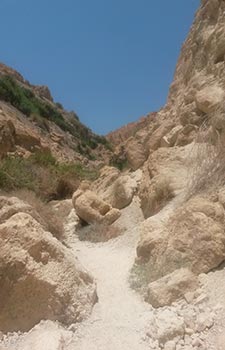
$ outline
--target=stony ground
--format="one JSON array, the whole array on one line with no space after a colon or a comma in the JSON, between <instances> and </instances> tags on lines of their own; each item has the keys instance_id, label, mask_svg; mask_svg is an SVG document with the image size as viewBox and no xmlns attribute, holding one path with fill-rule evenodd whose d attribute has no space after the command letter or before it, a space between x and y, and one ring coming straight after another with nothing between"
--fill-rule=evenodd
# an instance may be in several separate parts
<instances>
[{"instance_id":1,"label":"stony ground","mask_svg":"<svg viewBox=\"0 0 225 350\"><path fill-rule=\"evenodd\" d=\"M170 307L154 310L150 305L145 303L139 294L130 289L128 279L135 257L135 249L139 236L138 225L143 219L138 201L136 198L129 207L124 210L116 226L126 230L124 234L115 239L105 243L80 242L74 234L73 216L68 220L66 229L70 237L69 241L71 248L82 263L95 277L98 287L99 302L95 305L91 317L82 323L71 325L69 329L62 328L58 323L43 321L27 334L10 334L1 338L0 350L76 350L157 350L161 349L170 350L225 350L225 297L225 270L223 269L200 276L201 288L195 293L189 295L187 299L174 304ZM179 205L179 200L175 199L155 217L159 220L165 220L175 205Z\"/></svg>"}]
</instances>

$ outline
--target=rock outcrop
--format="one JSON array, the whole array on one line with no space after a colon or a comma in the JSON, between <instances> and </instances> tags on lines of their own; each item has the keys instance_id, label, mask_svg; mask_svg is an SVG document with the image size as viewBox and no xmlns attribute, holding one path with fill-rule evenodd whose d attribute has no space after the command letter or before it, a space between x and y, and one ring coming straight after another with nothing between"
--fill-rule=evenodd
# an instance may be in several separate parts
<instances>
[{"instance_id":1,"label":"rock outcrop","mask_svg":"<svg viewBox=\"0 0 225 350\"><path fill-rule=\"evenodd\" d=\"M4 332L15 331L27 331L43 319L57 320L67 325L81 320L88 316L91 311L93 304L97 301L96 287L92 277L80 266L78 261L74 257L72 253L38 223L32 214L30 207L24 204L21 208L17 205L12 205L11 212L8 204L8 209L2 208L0 214L1 218L0 231L0 282L1 286L0 295L0 330Z\"/></svg>"},{"instance_id":2,"label":"rock outcrop","mask_svg":"<svg viewBox=\"0 0 225 350\"><path fill-rule=\"evenodd\" d=\"M191 272L187 269L178 269L172 273L167 275L160 279L149 284L147 292L146 299L152 306L156 308L165 306L170 305L174 302L184 297L186 293L197 288L198 284L197 277Z\"/></svg>"},{"instance_id":3,"label":"rock outcrop","mask_svg":"<svg viewBox=\"0 0 225 350\"><path fill-rule=\"evenodd\" d=\"M224 261L225 257L225 242L224 219L224 210L221 204L217 202L213 202L203 197L196 197L191 199L180 208L175 211L165 226L160 223L154 223L154 219L150 218L143 223L142 228L142 237L137 248L137 255L142 258L148 261L148 265L151 272L152 280L156 280L182 267L190 269L193 273L198 274L210 271Z\"/></svg>"},{"instance_id":4,"label":"rock outcrop","mask_svg":"<svg viewBox=\"0 0 225 350\"><path fill-rule=\"evenodd\" d=\"M139 195L141 201L141 205L145 218L155 214L160 210L178 193L185 187L187 181L188 167L188 156L190 152L190 146L185 146L187 147L160 148L149 156L143 167L143 174L140 186Z\"/></svg>"},{"instance_id":5,"label":"rock outcrop","mask_svg":"<svg viewBox=\"0 0 225 350\"><path fill-rule=\"evenodd\" d=\"M66 111L60 103L55 103L48 86L36 86L31 84L19 73L13 69L5 65L0 63L0 83L2 88L0 95L0 149L0 157L7 155L9 151L17 155L22 156L27 155L27 152L34 152L38 149L49 149L56 159L60 161L74 161L86 163L92 162L99 163L107 163L112 156L112 149L106 139L102 136L96 135L80 121L76 113ZM17 104L12 97L16 90L17 96ZM3 129L2 125L3 121L8 124Z\"/></svg>"}]
</instances>

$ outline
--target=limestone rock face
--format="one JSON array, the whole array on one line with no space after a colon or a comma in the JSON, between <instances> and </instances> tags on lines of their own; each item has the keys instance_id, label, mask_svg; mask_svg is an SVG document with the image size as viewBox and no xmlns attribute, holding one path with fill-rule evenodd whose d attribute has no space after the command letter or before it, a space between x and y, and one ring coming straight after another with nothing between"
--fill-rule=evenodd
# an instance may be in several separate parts
<instances>
[{"instance_id":1,"label":"limestone rock face","mask_svg":"<svg viewBox=\"0 0 225 350\"><path fill-rule=\"evenodd\" d=\"M225 29L224 25L225 13L225 4L223 0L206 0L201 2L201 5L196 14L195 19L188 36L182 48L179 59L177 63L174 79L170 89L167 105L167 109L172 113L177 121L180 117L183 126L185 122L193 124L200 125L209 112L224 100L225 84L225 73L224 69L225 55L225 42L224 37Z\"/></svg>"},{"instance_id":2,"label":"limestone rock face","mask_svg":"<svg viewBox=\"0 0 225 350\"><path fill-rule=\"evenodd\" d=\"M118 209L112 208L112 206L103 200L93 192L89 190L84 191L79 188L74 194L72 199L73 205L78 216L87 223L91 224L92 223L98 223L111 224L118 219L120 215L120 211Z\"/></svg>"},{"instance_id":3,"label":"limestone rock face","mask_svg":"<svg viewBox=\"0 0 225 350\"><path fill-rule=\"evenodd\" d=\"M81 320L88 316L97 298L95 284L91 276L84 270L79 265L78 261L74 258L73 254L48 232L31 216L25 213L17 213L9 218L6 222L0 225L0 281L1 285L0 296L0 330L4 332L21 330L26 331L30 329L42 319L57 320L67 325Z\"/></svg>"},{"instance_id":4,"label":"limestone rock face","mask_svg":"<svg viewBox=\"0 0 225 350\"><path fill-rule=\"evenodd\" d=\"M161 223L154 226L153 218L147 219L141 227L141 239L137 248L137 254L139 258L149 259L148 264L152 277L152 281L156 280L182 267L190 269L193 273L198 274L203 272L207 272L216 267L225 260L225 241L224 218L224 210L221 204L217 202L212 202L203 197L195 197L189 201L180 208L176 210L165 226Z\"/></svg>"},{"instance_id":5,"label":"limestone rock face","mask_svg":"<svg viewBox=\"0 0 225 350\"><path fill-rule=\"evenodd\" d=\"M99 177L92 185L95 192L99 195L105 200L107 200L108 196L108 190L111 185L117 180L120 175L120 171L117 168L108 166L104 166L100 171L100 173Z\"/></svg>"},{"instance_id":6,"label":"limestone rock face","mask_svg":"<svg viewBox=\"0 0 225 350\"><path fill-rule=\"evenodd\" d=\"M164 122L166 123L163 123L154 131L149 140L148 145L149 149L153 151L157 150L160 146L161 141L164 136L175 126L175 124L168 122Z\"/></svg>"},{"instance_id":7,"label":"limestone rock face","mask_svg":"<svg viewBox=\"0 0 225 350\"><path fill-rule=\"evenodd\" d=\"M133 170L137 170L139 168L143 165L147 158L147 152L142 142L133 137L126 142L125 149L126 154L129 164Z\"/></svg>"},{"instance_id":8,"label":"limestone rock face","mask_svg":"<svg viewBox=\"0 0 225 350\"><path fill-rule=\"evenodd\" d=\"M143 174L139 192L139 196L141 200L141 205L145 218L146 218L156 213L172 198L175 193L180 191L185 186L188 169L187 160L186 162L190 147L186 146L187 147L160 148L149 156L143 167ZM179 169L179 172L176 170Z\"/></svg>"},{"instance_id":9,"label":"limestone rock face","mask_svg":"<svg viewBox=\"0 0 225 350\"><path fill-rule=\"evenodd\" d=\"M198 284L197 281L197 277L191 272L187 269L179 269L168 275L160 279L149 284L146 299L152 306L156 308L165 306L170 305L175 301L183 297L184 297L185 293L190 291L196 288Z\"/></svg>"}]
</instances>

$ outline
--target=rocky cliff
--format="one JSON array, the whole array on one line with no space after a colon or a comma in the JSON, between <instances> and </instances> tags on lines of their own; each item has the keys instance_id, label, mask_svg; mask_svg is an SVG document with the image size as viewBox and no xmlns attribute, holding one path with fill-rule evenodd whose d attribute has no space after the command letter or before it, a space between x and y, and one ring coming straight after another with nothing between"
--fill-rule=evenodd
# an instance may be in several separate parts
<instances>
[{"instance_id":1,"label":"rocky cliff","mask_svg":"<svg viewBox=\"0 0 225 350\"><path fill-rule=\"evenodd\" d=\"M221 0L214 0L208 1L201 1L201 5L196 14L195 19L188 36L182 47L175 71L174 78L169 91L167 103L163 109L155 114L153 118L145 117L139 122L127 126L112 133L107 136L111 141L121 142L120 146L123 150L127 157L131 167L136 167L132 160L141 154L141 160L137 167L145 161L150 153L159 147L183 146L193 141L198 131L200 126L211 118L211 113L224 101L225 87L225 77L224 73L225 55L225 43L224 38L225 28L224 24L225 14L225 3ZM220 129L221 125L217 125L217 129ZM130 153L134 153L132 157Z\"/></svg>"}]
</instances>

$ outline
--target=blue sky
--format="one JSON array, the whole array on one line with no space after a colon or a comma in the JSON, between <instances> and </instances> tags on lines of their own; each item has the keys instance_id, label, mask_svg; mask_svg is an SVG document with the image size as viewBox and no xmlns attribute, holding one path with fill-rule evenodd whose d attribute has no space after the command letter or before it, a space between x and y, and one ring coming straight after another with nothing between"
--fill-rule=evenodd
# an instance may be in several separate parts
<instances>
[{"instance_id":1,"label":"blue sky","mask_svg":"<svg viewBox=\"0 0 225 350\"><path fill-rule=\"evenodd\" d=\"M0 20L1 42L0 60L21 72L31 83L48 85L52 92L54 99L62 103L66 109L76 111L82 121L98 133L103 134L127 123L135 120L151 111L157 110L165 103L168 92L181 46L188 32L200 0L36 0L1 0L0 4L1 22Z\"/></svg>"}]
</instances>

